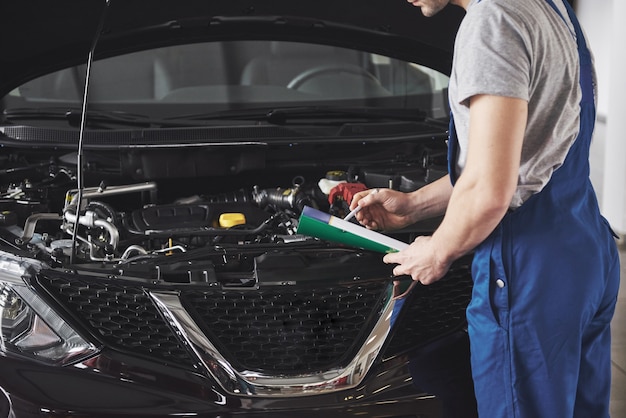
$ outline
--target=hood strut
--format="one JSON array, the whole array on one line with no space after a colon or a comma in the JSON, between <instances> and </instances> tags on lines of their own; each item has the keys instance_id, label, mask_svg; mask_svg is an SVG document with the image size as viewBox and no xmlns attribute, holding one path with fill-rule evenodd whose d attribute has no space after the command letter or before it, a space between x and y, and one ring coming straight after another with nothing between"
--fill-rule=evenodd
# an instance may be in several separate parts
<instances>
[{"instance_id":1,"label":"hood strut","mask_svg":"<svg viewBox=\"0 0 626 418\"><path fill-rule=\"evenodd\" d=\"M94 52L104 25L111 0L105 0L105 6L99 20L98 27L90 48L87 60L85 80L82 105L78 147L77 154L77 199L76 218L73 229L72 238L72 249L70 257L70 263L73 263L75 253L78 228L82 206L83 191L84 187L83 174L83 150L85 130L87 114L87 108L89 96L89 89L91 73L91 68L93 61Z\"/></svg>"}]
</instances>

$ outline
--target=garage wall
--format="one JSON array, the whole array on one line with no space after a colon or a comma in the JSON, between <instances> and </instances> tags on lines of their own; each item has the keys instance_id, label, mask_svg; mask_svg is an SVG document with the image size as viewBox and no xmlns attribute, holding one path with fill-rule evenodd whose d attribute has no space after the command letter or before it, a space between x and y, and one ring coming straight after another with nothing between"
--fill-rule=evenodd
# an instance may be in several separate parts
<instances>
[{"instance_id":1,"label":"garage wall","mask_svg":"<svg viewBox=\"0 0 626 418\"><path fill-rule=\"evenodd\" d=\"M584 28L595 58L598 81L598 118L591 153L591 179L597 191L602 211L616 231L623 236L626 232L626 140L624 136L626 132L626 104L624 100L626 93L626 79L616 69L626 68L626 48L619 48L619 41L626 38L626 26L621 21L626 14L626 2L622 0L576 0L576 12Z\"/></svg>"},{"instance_id":2,"label":"garage wall","mask_svg":"<svg viewBox=\"0 0 626 418\"><path fill-rule=\"evenodd\" d=\"M577 14L584 29L594 56L599 79L598 114L601 118L605 118L608 110L608 88L610 49L610 25L606 23L611 20L612 2L620 0L577 0L575 8Z\"/></svg>"}]
</instances>

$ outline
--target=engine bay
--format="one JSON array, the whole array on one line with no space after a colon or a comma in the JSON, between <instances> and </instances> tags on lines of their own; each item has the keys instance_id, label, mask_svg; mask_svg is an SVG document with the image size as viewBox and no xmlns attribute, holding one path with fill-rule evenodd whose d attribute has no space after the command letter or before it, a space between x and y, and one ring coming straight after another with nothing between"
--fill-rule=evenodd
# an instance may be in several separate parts
<instances>
[{"instance_id":1,"label":"engine bay","mask_svg":"<svg viewBox=\"0 0 626 418\"><path fill-rule=\"evenodd\" d=\"M255 286L261 283L281 283L293 271L300 281L335 277L338 259L356 275L380 272L385 268L377 254L325 242L297 233L298 220L304 206L310 206L340 217L348 213L349 203L354 194L367 188L388 187L404 191L415 190L445 174L445 155L431 144L411 146L411 154L406 154L406 144L395 146L390 160L375 147L367 157L328 158L332 164L313 164L302 157L283 158L281 152L273 153L281 157L272 161L264 161L262 169L245 170L225 176L168 176L134 179L126 175L110 175L110 166L88 164L87 188L77 189L75 158L61 155L44 158L39 155L9 154L3 160L1 197L0 245L3 249L41 260L54 268L77 269L115 277L135 278L156 283L204 283L238 287ZM417 225L394 234L396 238L409 242L418 234L428 233L432 225ZM89 161L102 160L105 153L93 154Z\"/></svg>"}]
</instances>

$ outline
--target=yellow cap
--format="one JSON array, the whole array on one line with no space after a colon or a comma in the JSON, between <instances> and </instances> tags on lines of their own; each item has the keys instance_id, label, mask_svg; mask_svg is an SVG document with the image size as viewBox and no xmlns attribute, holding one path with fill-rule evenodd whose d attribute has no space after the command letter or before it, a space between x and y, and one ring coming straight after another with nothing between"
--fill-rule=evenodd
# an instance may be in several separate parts
<instances>
[{"instance_id":1,"label":"yellow cap","mask_svg":"<svg viewBox=\"0 0 626 418\"><path fill-rule=\"evenodd\" d=\"M222 213L219 218L219 223L220 227L225 228L229 228L237 225L241 225L246 223L245 215L242 213Z\"/></svg>"}]
</instances>

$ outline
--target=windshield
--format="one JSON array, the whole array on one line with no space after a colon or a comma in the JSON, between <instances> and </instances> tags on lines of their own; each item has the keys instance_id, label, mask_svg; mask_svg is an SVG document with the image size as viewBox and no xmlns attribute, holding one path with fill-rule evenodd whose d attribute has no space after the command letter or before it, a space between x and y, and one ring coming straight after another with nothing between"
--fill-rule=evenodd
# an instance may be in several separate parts
<instances>
[{"instance_id":1,"label":"windshield","mask_svg":"<svg viewBox=\"0 0 626 418\"><path fill-rule=\"evenodd\" d=\"M171 46L143 51L100 60L93 63L89 89L89 110L124 111L151 117L174 117L190 113L265 108L276 106L362 106L388 108L418 109L431 118L447 117L446 91L449 78L445 75L420 65L372 53L324 45L277 41L227 41ZM31 81L12 91L4 100L5 112L50 109L80 109L84 92L85 64L55 72Z\"/></svg>"}]
</instances>

